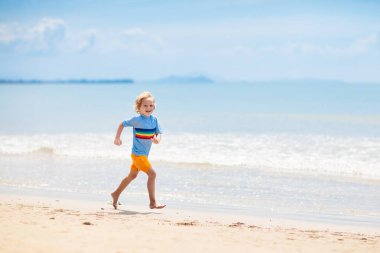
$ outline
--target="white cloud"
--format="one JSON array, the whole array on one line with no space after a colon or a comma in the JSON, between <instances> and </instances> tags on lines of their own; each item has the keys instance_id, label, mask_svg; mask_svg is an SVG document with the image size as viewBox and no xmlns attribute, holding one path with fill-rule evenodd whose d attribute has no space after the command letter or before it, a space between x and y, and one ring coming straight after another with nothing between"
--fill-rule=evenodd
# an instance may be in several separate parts
<instances>
[{"instance_id":1,"label":"white cloud","mask_svg":"<svg viewBox=\"0 0 380 253\"><path fill-rule=\"evenodd\" d=\"M127 29L120 32L115 43L119 49L127 53L138 54L157 54L161 53L167 49L166 43L163 38L157 35L147 32L140 28L136 27L134 28Z\"/></svg>"},{"instance_id":2,"label":"white cloud","mask_svg":"<svg viewBox=\"0 0 380 253\"><path fill-rule=\"evenodd\" d=\"M253 53L254 52L252 48L244 46L238 45L235 46L226 48L224 48L218 52L224 56L228 56L232 57L239 56L251 56Z\"/></svg>"},{"instance_id":3,"label":"white cloud","mask_svg":"<svg viewBox=\"0 0 380 253\"><path fill-rule=\"evenodd\" d=\"M79 44L79 46L78 51L83 53L89 50L95 46L97 38L97 31L94 29L90 29L84 33L84 37L82 41Z\"/></svg>"},{"instance_id":4,"label":"white cloud","mask_svg":"<svg viewBox=\"0 0 380 253\"><path fill-rule=\"evenodd\" d=\"M346 45L337 46L335 45L323 45L315 43L309 42L298 42L290 43L284 46L271 46L271 51L272 51L290 56L302 55L309 56L339 57L352 57L366 55L370 54L379 49L380 39L379 34L373 34L368 36L355 39ZM260 51L267 51L267 47L263 47Z\"/></svg>"},{"instance_id":5,"label":"white cloud","mask_svg":"<svg viewBox=\"0 0 380 253\"><path fill-rule=\"evenodd\" d=\"M365 54L375 47L378 46L379 42L380 42L379 33L378 34L374 34L364 38L360 38L355 41L349 48L348 52L354 54Z\"/></svg>"},{"instance_id":6,"label":"white cloud","mask_svg":"<svg viewBox=\"0 0 380 253\"><path fill-rule=\"evenodd\" d=\"M93 48L96 47L98 53L116 54L151 55L159 55L163 53L173 53L174 49L170 48L162 37L138 27L134 27L122 30L121 29L103 30L91 28L86 30L76 29L70 29L62 19L48 18L43 18L36 24L27 26L16 23L12 24L0 24L0 45L20 53L32 54L49 53L53 52L58 53L86 53Z\"/></svg>"},{"instance_id":7,"label":"white cloud","mask_svg":"<svg viewBox=\"0 0 380 253\"><path fill-rule=\"evenodd\" d=\"M23 27L18 24L4 24L0 25L0 43L10 47L14 47L18 50L23 52L32 53L39 52L37 53L45 52L49 52L55 49L60 42L64 39L66 31L66 26L64 21L60 19L46 18L42 18L36 25L28 27Z\"/></svg>"},{"instance_id":8,"label":"white cloud","mask_svg":"<svg viewBox=\"0 0 380 253\"><path fill-rule=\"evenodd\" d=\"M0 24L0 43L5 44L9 44L13 42L18 39L17 38L16 27L15 27L11 25Z\"/></svg>"},{"instance_id":9,"label":"white cloud","mask_svg":"<svg viewBox=\"0 0 380 253\"><path fill-rule=\"evenodd\" d=\"M373 34L368 36L355 39L346 45L339 46L333 45L322 45L315 42L291 42L286 45L270 45L270 44L262 46L244 46L238 45L229 47L225 47L217 52L221 55L233 57L238 57L251 56L257 54L278 54L290 57L297 56L313 56L336 57L352 57L370 54L375 50L379 49L380 42L380 38L379 34Z\"/></svg>"},{"instance_id":10,"label":"white cloud","mask_svg":"<svg viewBox=\"0 0 380 253\"><path fill-rule=\"evenodd\" d=\"M53 50L65 37L66 29L65 23L62 19L43 18L38 24L30 29L27 34L27 38L31 45L31 49L35 51L46 52Z\"/></svg>"},{"instance_id":11,"label":"white cloud","mask_svg":"<svg viewBox=\"0 0 380 253\"><path fill-rule=\"evenodd\" d=\"M147 33L142 29L140 28L134 27L136 28L133 28L127 29L121 32L121 34L126 36L129 37L148 37Z\"/></svg>"}]
</instances>

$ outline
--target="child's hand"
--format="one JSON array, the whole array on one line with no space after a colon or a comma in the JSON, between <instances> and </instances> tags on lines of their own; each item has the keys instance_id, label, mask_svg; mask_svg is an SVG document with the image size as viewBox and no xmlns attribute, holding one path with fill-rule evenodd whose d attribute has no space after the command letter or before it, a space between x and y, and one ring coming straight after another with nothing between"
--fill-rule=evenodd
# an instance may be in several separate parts
<instances>
[{"instance_id":1,"label":"child's hand","mask_svg":"<svg viewBox=\"0 0 380 253\"><path fill-rule=\"evenodd\" d=\"M158 144L159 144L159 140L155 135L151 140L153 143Z\"/></svg>"},{"instance_id":2,"label":"child's hand","mask_svg":"<svg viewBox=\"0 0 380 253\"><path fill-rule=\"evenodd\" d=\"M121 139L116 138L114 141L114 144L119 146L123 144L122 143Z\"/></svg>"}]
</instances>

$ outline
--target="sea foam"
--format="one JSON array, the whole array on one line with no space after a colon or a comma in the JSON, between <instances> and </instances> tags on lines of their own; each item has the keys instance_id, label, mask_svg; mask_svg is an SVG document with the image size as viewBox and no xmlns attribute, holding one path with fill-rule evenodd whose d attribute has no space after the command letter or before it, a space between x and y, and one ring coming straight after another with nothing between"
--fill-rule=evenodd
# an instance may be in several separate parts
<instances>
[{"instance_id":1,"label":"sea foam","mask_svg":"<svg viewBox=\"0 0 380 253\"><path fill-rule=\"evenodd\" d=\"M319 135L265 134L260 135L250 134L168 134L164 135L161 144L152 146L150 158L153 162L158 162L164 166L168 164L189 168L195 167L200 168L215 167L235 167L260 170L277 173L323 175L350 177L380 180L380 138L356 137L343 137ZM58 134L56 135L6 135L0 136L0 157L9 155L22 156L46 155L79 159L129 159L132 142L131 134L123 135L123 145L119 147L113 144L114 134Z\"/></svg>"}]
</instances>

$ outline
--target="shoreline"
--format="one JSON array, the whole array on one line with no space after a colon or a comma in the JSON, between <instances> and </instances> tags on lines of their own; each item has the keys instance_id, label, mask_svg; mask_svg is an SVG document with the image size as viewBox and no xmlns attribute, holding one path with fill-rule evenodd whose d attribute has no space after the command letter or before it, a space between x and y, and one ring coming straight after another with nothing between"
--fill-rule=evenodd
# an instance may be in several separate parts
<instances>
[{"instance_id":1,"label":"shoreline","mask_svg":"<svg viewBox=\"0 0 380 253\"><path fill-rule=\"evenodd\" d=\"M237 217L246 222L260 223L262 225L273 226L277 225L282 226L303 226L322 229L335 229L341 231L351 232L352 231L364 233L380 234L380 228L376 223L372 223L367 219L359 216L343 214L340 216L336 214L332 214L330 218L326 215L320 216L312 213L308 214L294 212L290 214L289 210L285 213L271 212L260 210L250 212L246 209L218 207L210 208L209 206L205 207L198 205L179 205L176 202L171 204L164 201L167 207L162 210L164 215L171 215L175 216L179 214L200 218L205 217L218 217L217 222L227 220L233 222ZM48 203L54 203L56 200L70 209L76 209L79 211L90 211L87 206L93 211L100 206L105 209L110 207L112 211L111 197L107 194L101 197L97 194L92 196L85 193L79 193L75 196L71 193L58 192L50 191L42 192L38 189L21 189L4 186L0 188L0 200L9 199L19 199L24 202L32 204L36 202L46 201ZM129 203L125 203L126 197L119 199L121 209L131 209L143 211L149 211L148 204L144 205L142 199L138 200L134 197ZM105 197L105 201L101 200Z\"/></svg>"},{"instance_id":2,"label":"shoreline","mask_svg":"<svg viewBox=\"0 0 380 253\"><path fill-rule=\"evenodd\" d=\"M29 205L41 204L45 204L55 208L63 208L71 210L75 210L81 212L99 212L97 211L116 213L123 211L139 213L147 213L158 214L163 217L174 219L186 219L191 218L202 222L206 222L210 221L220 223L227 225L234 223L245 223L243 224L253 223L268 228L278 226L292 228L294 227L302 229L337 230L344 232L349 232L371 234L380 236L380 228L373 226L362 226L355 224L336 223L318 220L319 219L312 220L285 218L268 214L267 217L261 214L257 215L253 215L241 214L237 215L228 211L192 209L188 207L182 208L173 208L169 205L162 209L150 209L148 205L136 204L119 204L117 211L112 207L111 197L106 201L92 200L88 200L81 198L64 197L60 196L56 197L30 194L31 195L24 194L0 193L0 201L10 202L14 201Z\"/></svg>"},{"instance_id":3,"label":"shoreline","mask_svg":"<svg viewBox=\"0 0 380 253\"><path fill-rule=\"evenodd\" d=\"M337 225L314 222L306 222L232 215L221 213L204 212L172 209L169 207L151 210L146 206L120 206L118 210L114 210L111 204L102 202L20 195L0 194L1 203L0 207L1 211L0 250L4 252L24 252L28 250L37 252L68 252L73 251L90 252L146 252L154 250L160 252L244 252L255 249L260 252L293 252L297 251L310 252L377 252L380 248L380 229Z\"/></svg>"}]
</instances>

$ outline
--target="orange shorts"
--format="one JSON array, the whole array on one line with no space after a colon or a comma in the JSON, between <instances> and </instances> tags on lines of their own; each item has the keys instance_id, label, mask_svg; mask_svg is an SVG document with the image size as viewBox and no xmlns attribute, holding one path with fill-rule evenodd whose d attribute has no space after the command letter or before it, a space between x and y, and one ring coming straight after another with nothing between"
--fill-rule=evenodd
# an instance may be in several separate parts
<instances>
[{"instance_id":1,"label":"orange shorts","mask_svg":"<svg viewBox=\"0 0 380 253\"><path fill-rule=\"evenodd\" d=\"M145 156L138 156L134 154L131 154L132 162L131 166L131 170L133 170L144 171L146 174L152 166L151 165L147 157Z\"/></svg>"}]
</instances>

